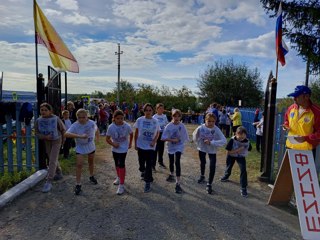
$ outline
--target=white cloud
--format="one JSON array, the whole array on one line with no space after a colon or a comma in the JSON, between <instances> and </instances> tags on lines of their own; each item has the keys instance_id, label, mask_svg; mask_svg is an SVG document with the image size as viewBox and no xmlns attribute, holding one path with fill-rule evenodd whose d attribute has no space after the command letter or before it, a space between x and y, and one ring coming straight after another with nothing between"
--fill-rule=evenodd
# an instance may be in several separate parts
<instances>
[{"instance_id":1,"label":"white cloud","mask_svg":"<svg viewBox=\"0 0 320 240\"><path fill-rule=\"evenodd\" d=\"M194 89L196 85L196 77L218 58L236 58L248 63L253 67L257 66L264 79L275 66L274 39L274 26L266 23L270 21L257 0L225 0L221 1L203 0L176 0L172 1L162 0L90 0L38 0L39 5L78 61L80 66L80 74L68 74L69 87L70 91L75 92L101 90L109 91L114 88L117 77L117 42L121 43L121 77L135 84L142 83L149 83L156 86L165 85L171 87L180 88L183 84ZM0 28L1 35L0 48L0 71L4 71L4 89L10 89L35 91L35 57L32 1L18 0L1 0L0 5L0 13L1 17ZM279 69L279 89L282 95L290 77L290 87L304 78L305 67L291 50L286 57L287 63L286 67ZM43 72L46 77L47 66L51 64L46 48L39 45L39 72Z\"/></svg>"},{"instance_id":2,"label":"white cloud","mask_svg":"<svg viewBox=\"0 0 320 240\"><path fill-rule=\"evenodd\" d=\"M73 10L77 11L79 9L78 4L79 3L75 0L57 0L56 2L60 7L60 8L69 10Z\"/></svg>"}]
</instances>

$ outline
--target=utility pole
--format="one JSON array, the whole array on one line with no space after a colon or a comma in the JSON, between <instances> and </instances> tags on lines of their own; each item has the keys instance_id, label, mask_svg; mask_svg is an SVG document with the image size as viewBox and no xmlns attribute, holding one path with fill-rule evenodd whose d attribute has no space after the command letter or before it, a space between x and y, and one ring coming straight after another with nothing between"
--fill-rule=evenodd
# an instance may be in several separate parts
<instances>
[{"instance_id":1,"label":"utility pole","mask_svg":"<svg viewBox=\"0 0 320 240\"><path fill-rule=\"evenodd\" d=\"M120 54L123 54L123 51L120 51L120 43L118 43L118 52L115 52L115 55L118 55L118 74L117 89L117 103L119 107L120 103L120 97L119 99L120 95L119 97L120 91Z\"/></svg>"}]
</instances>

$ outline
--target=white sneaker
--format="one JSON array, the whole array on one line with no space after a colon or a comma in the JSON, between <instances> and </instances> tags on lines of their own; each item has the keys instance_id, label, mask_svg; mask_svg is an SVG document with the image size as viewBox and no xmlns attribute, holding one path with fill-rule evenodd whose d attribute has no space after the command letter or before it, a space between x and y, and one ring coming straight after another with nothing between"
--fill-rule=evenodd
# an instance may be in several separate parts
<instances>
[{"instance_id":1,"label":"white sneaker","mask_svg":"<svg viewBox=\"0 0 320 240\"><path fill-rule=\"evenodd\" d=\"M119 177L116 177L116 178L113 183L115 185L119 185L119 179L120 181Z\"/></svg>"},{"instance_id":2,"label":"white sneaker","mask_svg":"<svg viewBox=\"0 0 320 240\"><path fill-rule=\"evenodd\" d=\"M116 195L122 195L124 193L125 189L124 190L124 185L119 185L119 186L116 193L118 194Z\"/></svg>"},{"instance_id":3,"label":"white sneaker","mask_svg":"<svg viewBox=\"0 0 320 240\"><path fill-rule=\"evenodd\" d=\"M46 182L43 187L42 190L43 193L47 193L47 192L51 191L52 187L52 184L50 182Z\"/></svg>"}]
</instances>

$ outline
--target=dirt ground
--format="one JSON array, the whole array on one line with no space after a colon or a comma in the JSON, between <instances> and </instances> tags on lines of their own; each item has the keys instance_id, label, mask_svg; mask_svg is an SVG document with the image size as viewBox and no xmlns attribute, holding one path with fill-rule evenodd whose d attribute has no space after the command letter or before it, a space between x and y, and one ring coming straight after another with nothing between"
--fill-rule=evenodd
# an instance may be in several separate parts
<instances>
[{"instance_id":1,"label":"dirt ground","mask_svg":"<svg viewBox=\"0 0 320 240\"><path fill-rule=\"evenodd\" d=\"M213 185L214 191L212 195L208 195L205 190L205 184L198 184L197 179L199 175L199 162L196 149L192 143L188 143L181 160L182 166L182 187L184 191L181 195L174 192L175 184L166 181L168 169L158 169L154 176L155 180L152 186L152 191L148 193L143 192L144 183L139 176L137 154L133 148L129 150L126 161L127 173L125 186L126 190L125 194L120 196L115 194L117 188L112 183L115 176L115 169L109 145L96 152L96 176L98 180L98 185L91 185L88 180L87 164L84 168L82 182L83 193L79 197L73 194L75 179L74 175L67 175L61 180L54 183L52 191L46 194L41 192L42 183L25 193L0 211L0 240L7 239L66 239L176 239L269 239L301 239L298 216L287 209L271 207L266 204L271 191L266 184L257 183L249 185L248 191L249 197L244 199L240 194L238 181L223 183L218 180L223 172L225 164L224 152L220 151L218 155L217 170ZM165 163L168 167L168 158L165 153ZM208 177L208 165L205 176Z\"/></svg>"}]
</instances>

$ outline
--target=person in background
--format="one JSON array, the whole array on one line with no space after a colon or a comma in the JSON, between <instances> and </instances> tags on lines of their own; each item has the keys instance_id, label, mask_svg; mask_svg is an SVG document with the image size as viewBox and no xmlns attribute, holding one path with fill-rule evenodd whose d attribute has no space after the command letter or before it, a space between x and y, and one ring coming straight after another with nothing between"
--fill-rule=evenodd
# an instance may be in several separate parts
<instances>
[{"instance_id":1,"label":"person in background","mask_svg":"<svg viewBox=\"0 0 320 240\"><path fill-rule=\"evenodd\" d=\"M77 118L76 115L77 109L75 107L74 103L72 101L68 101L67 104L67 108L65 109L69 111L69 118L73 124L76 120L77 122Z\"/></svg>"},{"instance_id":2,"label":"person in background","mask_svg":"<svg viewBox=\"0 0 320 240\"><path fill-rule=\"evenodd\" d=\"M179 194L183 192L180 184L181 170L181 164L180 162L181 156L184 150L185 141L189 141L189 138L187 130L185 126L181 121L182 114L179 109L174 109L172 112L172 120L165 128L162 135L161 140L167 142L168 152L170 164L169 163L170 170L170 174L167 179L167 181L174 181L174 163L176 167L176 181L175 192Z\"/></svg>"},{"instance_id":3,"label":"person in background","mask_svg":"<svg viewBox=\"0 0 320 240\"><path fill-rule=\"evenodd\" d=\"M132 146L133 133L130 125L124 121L124 113L120 110L116 110L113 115L113 122L108 128L106 136L106 142L112 146L112 152L115 164L117 175L117 177L113 183L115 185L119 185L116 193L119 195L123 194L125 190L124 185L126 172L125 163L126 156L128 151ZM129 141L128 139L129 136Z\"/></svg>"},{"instance_id":4,"label":"person in background","mask_svg":"<svg viewBox=\"0 0 320 240\"><path fill-rule=\"evenodd\" d=\"M156 151L156 156L157 154L158 155L158 159L159 167L166 169L166 167L163 162L164 145L164 141L161 140L162 134L165 127L168 123L168 121L167 116L163 113L164 111L164 106L162 103L158 103L156 106L156 114L153 115L153 118L158 120L160 128L159 135L157 142ZM153 163L153 170L155 170L157 157L157 155Z\"/></svg>"},{"instance_id":5,"label":"person in background","mask_svg":"<svg viewBox=\"0 0 320 240\"><path fill-rule=\"evenodd\" d=\"M232 129L234 136L239 126L242 126L242 118L241 113L239 109L240 108L235 108L234 110L234 114L232 115L230 115L231 121L232 119L232 126L233 124Z\"/></svg>"},{"instance_id":6,"label":"person in background","mask_svg":"<svg viewBox=\"0 0 320 240\"><path fill-rule=\"evenodd\" d=\"M219 122L219 126L221 130L225 137L227 136L227 127L228 115L225 109L223 109L219 117L220 121ZM230 128L230 125L229 126Z\"/></svg>"},{"instance_id":7,"label":"person in background","mask_svg":"<svg viewBox=\"0 0 320 240\"><path fill-rule=\"evenodd\" d=\"M262 111L262 116L259 121L253 123L253 125L256 129L256 149L259 153L261 149L262 148L264 147L263 138L263 128L264 118L264 114Z\"/></svg>"},{"instance_id":8,"label":"person in background","mask_svg":"<svg viewBox=\"0 0 320 240\"><path fill-rule=\"evenodd\" d=\"M132 121L135 122L138 117L139 107L139 106L135 101L132 108Z\"/></svg>"},{"instance_id":9,"label":"person in background","mask_svg":"<svg viewBox=\"0 0 320 240\"><path fill-rule=\"evenodd\" d=\"M100 134L101 136L105 136L107 129L108 119L109 117L106 106L105 105L101 103L99 106L99 128Z\"/></svg>"},{"instance_id":10,"label":"person in background","mask_svg":"<svg viewBox=\"0 0 320 240\"><path fill-rule=\"evenodd\" d=\"M141 174L141 177L145 182L144 192L146 193L151 191L151 183L153 182L152 169L152 165L156 156L156 145L159 134L160 127L158 121L152 117L153 112L153 108L150 103L146 103L143 107L144 115L138 118L134 125L135 129L134 140L135 144L135 148L138 152L139 166L139 170Z\"/></svg>"},{"instance_id":11,"label":"person in background","mask_svg":"<svg viewBox=\"0 0 320 240\"><path fill-rule=\"evenodd\" d=\"M216 167L216 154L219 146L220 148L228 142L225 137L219 128L215 124L216 120L216 116L212 113L208 113L205 118L205 123L198 127L193 133L193 141L197 144L197 148L199 152L200 166L200 170L201 174L198 183L205 183L205 174L206 158L206 154L208 154L210 161L210 169L208 181L206 188L208 194L212 194L212 185L215 173Z\"/></svg>"},{"instance_id":12,"label":"person in background","mask_svg":"<svg viewBox=\"0 0 320 240\"><path fill-rule=\"evenodd\" d=\"M284 120L283 127L288 132L288 136L294 136L294 139L299 143L292 143L288 138L286 141L286 147L290 149L303 150L312 150L315 159L316 149L317 146L320 142L320 107L312 102L310 98L311 96L311 90L308 86L300 85L295 87L294 92L288 94L288 97L293 97L295 103L288 107L287 111L286 111Z\"/></svg>"},{"instance_id":13,"label":"person in background","mask_svg":"<svg viewBox=\"0 0 320 240\"><path fill-rule=\"evenodd\" d=\"M68 159L69 157L70 149L72 146L72 139L70 138L66 138L63 145L63 154L64 158ZM70 119L69 118L69 112L68 110L64 110L63 112L62 110L62 121L64 124L66 130L68 130L72 124Z\"/></svg>"},{"instance_id":14,"label":"person in background","mask_svg":"<svg viewBox=\"0 0 320 240\"><path fill-rule=\"evenodd\" d=\"M226 167L224 176L219 180L222 182L227 182L231 173L234 164L236 160L238 164L240 169L240 183L241 187L240 192L243 197L247 197L248 196L247 189L247 179L246 160L245 156L246 157L248 153L248 151L251 151L252 147L248 138L247 137L247 131L244 127L240 126L241 127L238 127L235 133L235 136L232 137L227 144L226 148L227 152Z\"/></svg>"},{"instance_id":15,"label":"person in background","mask_svg":"<svg viewBox=\"0 0 320 240\"><path fill-rule=\"evenodd\" d=\"M53 109L51 105L47 103L42 103L40 106L40 117L36 120L35 125L35 133L38 138L44 140L45 144L46 153L49 159L49 164L48 168L47 179L41 191L44 193L51 191L52 187L52 180L58 180L62 178L62 172L59 163L58 159L61 145L63 141L64 137L65 129L63 122L57 116L53 114Z\"/></svg>"},{"instance_id":16,"label":"person in background","mask_svg":"<svg viewBox=\"0 0 320 240\"><path fill-rule=\"evenodd\" d=\"M71 125L67 132L65 133L65 137L70 138L75 138L76 144L75 150L76 152L76 185L74 189L75 195L79 195L82 191L81 184L81 177L82 173L83 161L86 154L88 157L89 175L90 173L89 181L94 184L98 183L94 175L94 159L96 147L94 139L98 140L99 136L99 132L95 122L89 119L88 118L88 112L84 109L79 109L76 114L77 117L77 121Z\"/></svg>"}]
</instances>

